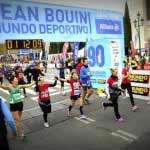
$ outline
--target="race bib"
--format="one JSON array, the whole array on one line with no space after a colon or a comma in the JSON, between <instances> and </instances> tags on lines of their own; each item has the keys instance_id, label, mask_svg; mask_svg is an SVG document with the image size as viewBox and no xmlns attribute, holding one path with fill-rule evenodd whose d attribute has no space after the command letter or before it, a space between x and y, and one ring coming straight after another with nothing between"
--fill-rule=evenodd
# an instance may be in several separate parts
<instances>
[{"instance_id":1,"label":"race bib","mask_svg":"<svg viewBox=\"0 0 150 150\"><path fill-rule=\"evenodd\" d=\"M45 91L41 92L41 98L49 98L49 92L48 91Z\"/></svg>"},{"instance_id":2,"label":"race bib","mask_svg":"<svg viewBox=\"0 0 150 150\"><path fill-rule=\"evenodd\" d=\"M79 95L81 94L81 90L77 89L74 90L74 95L78 96Z\"/></svg>"}]
</instances>

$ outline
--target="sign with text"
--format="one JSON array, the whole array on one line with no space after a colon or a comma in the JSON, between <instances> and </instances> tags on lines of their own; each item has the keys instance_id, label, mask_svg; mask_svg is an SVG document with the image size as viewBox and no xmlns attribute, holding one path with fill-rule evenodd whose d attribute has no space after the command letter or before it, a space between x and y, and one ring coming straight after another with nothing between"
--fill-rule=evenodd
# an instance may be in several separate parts
<instances>
[{"instance_id":1,"label":"sign with text","mask_svg":"<svg viewBox=\"0 0 150 150\"><path fill-rule=\"evenodd\" d=\"M134 94L145 96L150 96L150 88L146 87L144 87L132 86L132 90L133 94Z\"/></svg>"},{"instance_id":2,"label":"sign with text","mask_svg":"<svg viewBox=\"0 0 150 150\"><path fill-rule=\"evenodd\" d=\"M100 19L96 19L95 21L96 25L96 30L98 34L122 34L122 30L121 21L113 20Z\"/></svg>"},{"instance_id":3,"label":"sign with text","mask_svg":"<svg viewBox=\"0 0 150 150\"><path fill-rule=\"evenodd\" d=\"M123 46L120 39L100 39L98 40L92 40L87 42L87 54L91 76L92 85L94 88L101 89L106 89L107 87L107 80L110 75L110 68L117 68L119 73L121 73L122 67L122 63L121 59L123 58L124 54L121 50L123 47Z\"/></svg>"},{"instance_id":4,"label":"sign with text","mask_svg":"<svg viewBox=\"0 0 150 150\"><path fill-rule=\"evenodd\" d=\"M87 56L88 58L90 71L91 75L91 79L93 88L98 88L105 89L106 87L106 79L108 78L110 65L111 63L110 59L105 58L108 57L110 57L110 54L108 50L108 40L106 39L102 39L100 40L88 41L87 46Z\"/></svg>"},{"instance_id":5,"label":"sign with text","mask_svg":"<svg viewBox=\"0 0 150 150\"><path fill-rule=\"evenodd\" d=\"M0 1L0 34L3 34L3 36L0 36L0 40L8 39L12 37L15 39L36 39L38 36L44 40L51 40L52 42L65 41L69 41L73 42L84 41L89 38L98 38L102 37L107 34L110 38L119 36L121 38L124 36L122 31L123 27L123 16L121 13L112 11L104 10L97 10L84 8L70 7L58 5L37 3L24 1L16 1L8 0L6 1Z\"/></svg>"},{"instance_id":6,"label":"sign with text","mask_svg":"<svg viewBox=\"0 0 150 150\"><path fill-rule=\"evenodd\" d=\"M149 83L150 75L134 74L129 74L129 79L130 77L131 82L144 83Z\"/></svg>"}]
</instances>

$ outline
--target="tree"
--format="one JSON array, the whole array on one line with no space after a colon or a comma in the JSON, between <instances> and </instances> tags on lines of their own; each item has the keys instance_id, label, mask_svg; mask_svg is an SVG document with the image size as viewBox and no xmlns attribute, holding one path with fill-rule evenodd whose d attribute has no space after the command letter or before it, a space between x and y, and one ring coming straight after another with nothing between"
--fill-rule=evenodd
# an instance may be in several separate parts
<instances>
[{"instance_id":1,"label":"tree","mask_svg":"<svg viewBox=\"0 0 150 150\"><path fill-rule=\"evenodd\" d=\"M130 43L132 39L131 26L130 18L129 15L129 11L127 1L126 2L125 6L124 19L124 36L125 50L125 54L128 55L129 53L129 49L131 49L131 47Z\"/></svg>"}]
</instances>

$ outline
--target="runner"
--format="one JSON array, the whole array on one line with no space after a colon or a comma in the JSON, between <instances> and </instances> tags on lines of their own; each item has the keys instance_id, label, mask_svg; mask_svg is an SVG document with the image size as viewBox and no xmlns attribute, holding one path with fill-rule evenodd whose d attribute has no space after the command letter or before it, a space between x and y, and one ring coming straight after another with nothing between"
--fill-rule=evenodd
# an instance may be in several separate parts
<instances>
[{"instance_id":1,"label":"runner","mask_svg":"<svg viewBox=\"0 0 150 150\"><path fill-rule=\"evenodd\" d=\"M6 123L7 123L11 129L13 134L13 137L16 137L16 129L15 122L10 111L9 110L6 103L0 98L0 150L9 150L9 146L7 138L7 130L5 122Z\"/></svg>"},{"instance_id":2,"label":"runner","mask_svg":"<svg viewBox=\"0 0 150 150\"><path fill-rule=\"evenodd\" d=\"M131 82L129 78L129 66L127 65L128 63L124 61L124 64L125 66L122 71L122 75L123 75L122 79L121 88L125 90L126 88L128 92L128 94L129 94L132 107L133 112L134 111L140 108L136 105L135 104L132 92Z\"/></svg>"},{"instance_id":3,"label":"runner","mask_svg":"<svg viewBox=\"0 0 150 150\"><path fill-rule=\"evenodd\" d=\"M44 73L42 71L43 67L42 69L40 63L36 64L35 66L31 71L33 78L34 81L36 86L35 87L35 91L37 91L38 83L40 75L43 76L44 76Z\"/></svg>"},{"instance_id":4,"label":"runner","mask_svg":"<svg viewBox=\"0 0 150 150\"><path fill-rule=\"evenodd\" d=\"M21 97L21 88L25 88L30 87L34 84L18 85L18 81L16 77L15 76L11 76L9 81L10 83L11 84L7 84L3 85L5 84L1 85L0 83L0 88L2 88L9 91L10 96L9 97L9 101L8 99L10 106L10 111L11 111L16 122L17 131L18 135L22 141L24 139L24 135L23 130L21 124L21 120L23 108L23 101Z\"/></svg>"},{"instance_id":5,"label":"runner","mask_svg":"<svg viewBox=\"0 0 150 150\"><path fill-rule=\"evenodd\" d=\"M77 103L79 104L80 114L81 114L80 118L83 119L85 119L86 118L83 113L83 101L81 95L81 91L82 85L80 81L77 73L76 72L72 72L71 74L71 78L69 80L61 78L58 78L58 80L70 83L71 91L70 96L71 104L69 106L68 112L68 116L71 116L71 114L70 114L73 107L73 106L77 105Z\"/></svg>"},{"instance_id":6,"label":"runner","mask_svg":"<svg viewBox=\"0 0 150 150\"><path fill-rule=\"evenodd\" d=\"M25 78L22 67L20 66L19 66L16 68L15 75L18 81L18 85L22 85L26 84L25 79ZM24 97L27 97L25 88L23 88Z\"/></svg>"},{"instance_id":7,"label":"runner","mask_svg":"<svg viewBox=\"0 0 150 150\"><path fill-rule=\"evenodd\" d=\"M82 97L84 104L89 104L89 97L93 94L94 90L92 88L91 80L90 78L91 74L90 76L90 71L88 66L88 62L87 58L84 58L83 61L84 66L81 68L80 73L80 80L82 84L83 90Z\"/></svg>"},{"instance_id":8,"label":"runner","mask_svg":"<svg viewBox=\"0 0 150 150\"><path fill-rule=\"evenodd\" d=\"M44 77L40 77L40 80L38 84L39 100L39 105L43 113L44 125L45 127L49 127L48 120L47 122L48 113L51 113L51 105L50 94L48 89L49 87L53 87L56 86L57 82L57 80L55 77L55 82L52 84L45 82Z\"/></svg>"},{"instance_id":9,"label":"runner","mask_svg":"<svg viewBox=\"0 0 150 150\"><path fill-rule=\"evenodd\" d=\"M78 74L79 75L80 75L80 71L83 66L84 66L83 61L85 59L81 58L78 60L78 64L76 66L76 70Z\"/></svg>"},{"instance_id":10,"label":"runner","mask_svg":"<svg viewBox=\"0 0 150 150\"><path fill-rule=\"evenodd\" d=\"M115 69L111 69L112 74L109 78L107 82L109 86L110 101L111 101L110 103L106 103L102 102L102 107L104 111L107 107L114 107L114 111L116 119L118 122L122 122L123 120L123 119L120 115L118 107L118 98L120 94L121 96L121 92L122 90L118 87L118 83L117 70Z\"/></svg>"}]
</instances>

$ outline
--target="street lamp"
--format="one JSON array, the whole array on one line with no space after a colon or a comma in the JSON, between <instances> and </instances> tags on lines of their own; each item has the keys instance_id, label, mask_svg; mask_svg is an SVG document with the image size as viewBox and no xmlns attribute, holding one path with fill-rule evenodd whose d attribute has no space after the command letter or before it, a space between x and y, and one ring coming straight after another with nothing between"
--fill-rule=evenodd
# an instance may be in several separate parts
<instances>
[{"instance_id":1,"label":"street lamp","mask_svg":"<svg viewBox=\"0 0 150 150\"><path fill-rule=\"evenodd\" d=\"M138 11L137 16L137 17L134 21L134 25L136 29L138 34L139 44L139 53L141 50L141 42L140 31L140 27L143 26L144 20L141 16L141 15Z\"/></svg>"}]
</instances>

